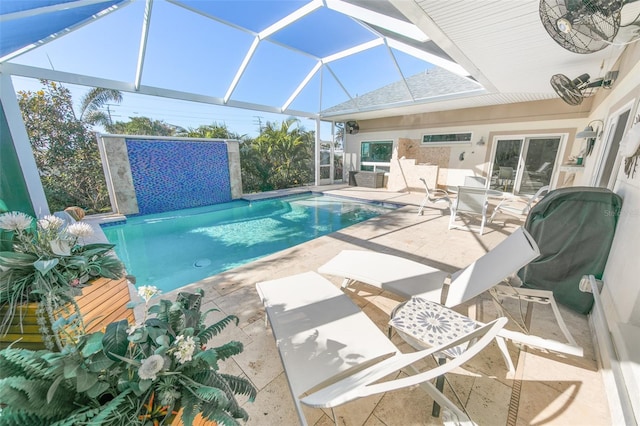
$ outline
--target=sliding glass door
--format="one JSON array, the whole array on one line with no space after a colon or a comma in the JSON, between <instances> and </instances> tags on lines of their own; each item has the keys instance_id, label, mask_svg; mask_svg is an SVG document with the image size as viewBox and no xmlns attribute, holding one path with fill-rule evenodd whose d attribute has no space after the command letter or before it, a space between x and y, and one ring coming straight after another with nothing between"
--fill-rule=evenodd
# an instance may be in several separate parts
<instances>
[{"instance_id":1,"label":"sliding glass door","mask_svg":"<svg viewBox=\"0 0 640 426\"><path fill-rule=\"evenodd\" d=\"M530 137L497 139L494 148L491 176L491 188L514 194L534 194L540 187L550 185L560 146L561 136L551 137Z\"/></svg>"}]
</instances>

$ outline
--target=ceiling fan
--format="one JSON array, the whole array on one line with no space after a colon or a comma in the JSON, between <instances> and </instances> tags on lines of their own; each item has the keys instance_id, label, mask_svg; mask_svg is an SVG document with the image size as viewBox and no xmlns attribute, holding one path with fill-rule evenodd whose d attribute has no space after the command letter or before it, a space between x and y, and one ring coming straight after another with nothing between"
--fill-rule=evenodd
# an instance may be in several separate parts
<instances>
[{"instance_id":1,"label":"ceiling fan","mask_svg":"<svg viewBox=\"0 0 640 426\"><path fill-rule=\"evenodd\" d=\"M583 74L572 80L563 74L556 74L552 76L550 82L553 88L560 98L568 104L575 106L581 104L584 98L592 95L594 90L599 87L610 88L617 77L619 71L612 71L607 73L605 77L597 79L591 82L589 74Z\"/></svg>"},{"instance_id":2,"label":"ceiling fan","mask_svg":"<svg viewBox=\"0 0 640 426\"><path fill-rule=\"evenodd\" d=\"M585 54L597 52L611 45L621 26L621 11L624 5L638 0L540 0L539 13L542 24L550 35L559 45L568 50L576 53Z\"/></svg>"}]
</instances>

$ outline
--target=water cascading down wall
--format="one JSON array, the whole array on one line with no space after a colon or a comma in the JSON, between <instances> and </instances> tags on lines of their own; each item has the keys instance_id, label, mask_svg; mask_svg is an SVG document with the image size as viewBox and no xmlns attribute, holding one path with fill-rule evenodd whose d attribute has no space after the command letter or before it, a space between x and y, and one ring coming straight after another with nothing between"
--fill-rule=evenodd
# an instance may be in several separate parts
<instances>
[{"instance_id":1,"label":"water cascading down wall","mask_svg":"<svg viewBox=\"0 0 640 426\"><path fill-rule=\"evenodd\" d=\"M140 214L150 214L228 202L242 196L242 190L238 141L228 140L98 135L98 140L104 167L111 202L114 211L125 215Z\"/></svg>"}]
</instances>

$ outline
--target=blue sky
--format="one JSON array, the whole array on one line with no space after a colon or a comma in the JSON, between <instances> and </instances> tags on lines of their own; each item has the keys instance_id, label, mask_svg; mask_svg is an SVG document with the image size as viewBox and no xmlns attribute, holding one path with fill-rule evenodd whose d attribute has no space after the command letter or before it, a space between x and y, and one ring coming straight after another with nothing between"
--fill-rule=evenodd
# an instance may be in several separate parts
<instances>
[{"instance_id":1,"label":"blue sky","mask_svg":"<svg viewBox=\"0 0 640 426\"><path fill-rule=\"evenodd\" d=\"M289 116L235 108L195 103L178 100L132 94L124 92L123 97L123 102L119 104L110 104L109 109L114 121L129 121L130 117L149 117L155 120L161 120L167 123L187 128L195 128L201 125L213 124L215 122L219 124L226 124L230 130L239 134L255 137L259 134L259 119L264 125L266 121L281 122ZM13 77L14 90L35 91L43 87L38 80L20 77ZM70 89L76 110L82 96L91 89L87 87L65 84L63 85ZM313 129L315 125L313 121L303 118L300 123L307 129Z\"/></svg>"},{"instance_id":2,"label":"blue sky","mask_svg":"<svg viewBox=\"0 0 640 426\"><path fill-rule=\"evenodd\" d=\"M163 1L155 1L153 7L142 80L142 85L182 91L219 98L224 97L242 60L253 42L253 35L210 19ZM324 57L375 38L373 34L343 14L327 9L320 9L261 42L230 99L236 101L280 107L284 104L316 63L314 57ZM135 75L145 2L139 0L56 40L16 58L12 62L120 81L131 82ZM395 60L406 77L425 70L431 65L396 50L393 61L386 46L378 46L331 63L331 72L322 69L291 104L292 109L316 112L400 79ZM115 121L127 121L129 117L144 116L187 128L214 123L225 123L231 131L252 136L258 135L260 122L281 121L289 116L235 108L207 105L125 93L122 104L108 106ZM199 2L183 0L186 5L193 4L232 23L255 32L261 31L280 18L308 2L304 0L269 2L239 0ZM14 77L15 90L36 90L40 83ZM68 85L76 103L87 89ZM303 119L305 128L314 128L313 120Z\"/></svg>"}]
</instances>

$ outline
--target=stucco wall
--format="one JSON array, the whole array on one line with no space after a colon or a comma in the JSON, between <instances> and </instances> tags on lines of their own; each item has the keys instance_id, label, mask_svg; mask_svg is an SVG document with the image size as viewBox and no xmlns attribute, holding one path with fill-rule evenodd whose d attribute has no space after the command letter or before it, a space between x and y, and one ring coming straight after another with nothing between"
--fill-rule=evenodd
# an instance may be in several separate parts
<instances>
[{"instance_id":1,"label":"stucco wall","mask_svg":"<svg viewBox=\"0 0 640 426\"><path fill-rule=\"evenodd\" d=\"M419 180L423 177L431 189L436 188L438 172L438 166L429 164L417 164L415 160L411 159L397 158L394 156L391 161L391 166L386 188L391 191L395 191L400 192L404 191L419 190L424 191L424 184Z\"/></svg>"},{"instance_id":2,"label":"stucco wall","mask_svg":"<svg viewBox=\"0 0 640 426\"><path fill-rule=\"evenodd\" d=\"M580 144L582 140L575 141L576 128L582 130L588 122L588 118L551 120L528 120L499 123L494 121L478 124L471 124L471 119L467 124L461 123L459 127L435 127L413 128L399 128L391 130L369 131L361 125L359 134L346 136L345 152L352 155L351 167L359 169L359 154L361 141L394 140L394 149L398 154L398 158L415 159L417 164L428 163L437 165L439 169L437 181L437 187L457 186L463 184L465 176L480 176L487 177L491 166L491 151L495 137L508 135L521 137L531 135L548 134L557 135L562 138L558 163L567 161L575 143ZM472 132L471 142L461 144L428 146L421 143L423 134L439 132L448 133L461 131ZM558 171L552 177L552 185L558 188L564 181L564 176Z\"/></svg>"}]
</instances>

